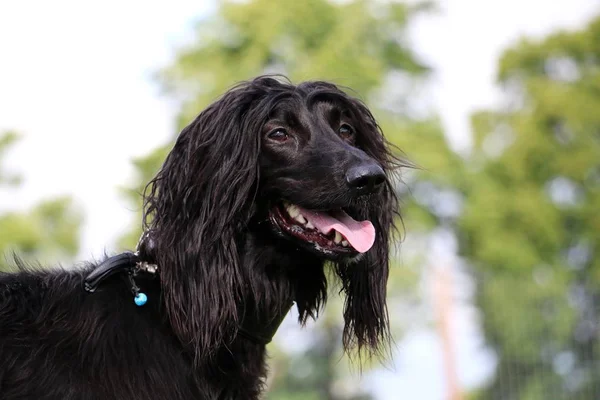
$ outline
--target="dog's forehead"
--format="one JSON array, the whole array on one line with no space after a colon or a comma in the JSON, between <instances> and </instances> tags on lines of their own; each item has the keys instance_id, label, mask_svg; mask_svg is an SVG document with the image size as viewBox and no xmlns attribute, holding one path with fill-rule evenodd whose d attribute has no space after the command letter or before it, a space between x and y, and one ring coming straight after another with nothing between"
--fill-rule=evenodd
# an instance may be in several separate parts
<instances>
[{"instance_id":1,"label":"dog's forehead","mask_svg":"<svg viewBox=\"0 0 600 400\"><path fill-rule=\"evenodd\" d=\"M311 113L315 115L321 115L326 116L330 118L338 119L344 117L350 118L352 114L349 109L348 105L340 101L330 100L323 99L323 100L317 102L313 105L311 109Z\"/></svg>"},{"instance_id":2,"label":"dog's forehead","mask_svg":"<svg viewBox=\"0 0 600 400\"><path fill-rule=\"evenodd\" d=\"M334 97L308 98L289 97L281 100L274 104L269 115L270 118L283 120L289 122L297 123L304 119L311 119L317 117L324 117L328 119L338 119L342 117L350 118L352 114L349 109L349 105L340 99Z\"/></svg>"}]
</instances>

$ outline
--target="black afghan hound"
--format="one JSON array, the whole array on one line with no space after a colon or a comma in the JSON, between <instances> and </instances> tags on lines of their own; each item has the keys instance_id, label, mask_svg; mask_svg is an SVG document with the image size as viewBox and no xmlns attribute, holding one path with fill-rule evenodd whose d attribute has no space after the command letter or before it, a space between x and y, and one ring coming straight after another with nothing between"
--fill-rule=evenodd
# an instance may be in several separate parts
<instances>
[{"instance_id":1,"label":"black afghan hound","mask_svg":"<svg viewBox=\"0 0 600 400\"><path fill-rule=\"evenodd\" d=\"M158 399L257 399L263 391L266 373L265 347L294 303L301 323L316 316L326 299L326 268L333 268L345 297L343 347L374 354L390 345L386 295L390 235L399 209L390 178L398 163L370 112L363 104L328 82L306 82L295 86L284 80L266 76L238 85L206 109L182 131L157 176L147 186L144 201L144 233L136 252L120 254L103 262L72 270L36 270L20 265L20 272L0 274L0 398L4 400L31 399L141 400Z\"/></svg>"}]
</instances>

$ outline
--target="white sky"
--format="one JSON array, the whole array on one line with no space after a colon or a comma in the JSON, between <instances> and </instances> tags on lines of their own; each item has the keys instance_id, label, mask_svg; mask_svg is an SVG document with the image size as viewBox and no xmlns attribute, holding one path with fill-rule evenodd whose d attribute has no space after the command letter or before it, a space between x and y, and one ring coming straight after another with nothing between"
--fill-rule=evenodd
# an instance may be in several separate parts
<instances>
[{"instance_id":1,"label":"white sky","mask_svg":"<svg viewBox=\"0 0 600 400\"><path fill-rule=\"evenodd\" d=\"M131 177L131 158L145 154L166 140L174 133L173 120L174 110L161 98L151 76L158 68L168 62L177 44L182 42L190 32L191 19L212 9L212 3L173 0L168 2L128 1L107 0L95 2L68 0L48 1L21 0L17 1L0 1L0 129L16 129L25 137L7 161L7 167L24 174L25 184L21 191L10 191L10 197L0 191L0 210L13 207L24 208L49 195L71 194L83 209L86 219L81 258L100 257L106 249L110 251L117 236L132 225L131 215L117 192L117 186L123 186Z\"/></svg>"},{"instance_id":2,"label":"white sky","mask_svg":"<svg viewBox=\"0 0 600 400\"><path fill-rule=\"evenodd\" d=\"M130 159L147 153L173 134L173 109L159 95L151 77L153 71L168 62L177 44L186 41L193 18L212 10L212 2L177 0L162 2L105 0L101 2L21 0L0 2L0 129L16 129L25 136L7 161L7 168L25 175L25 186L17 191L0 191L0 212L9 209L23 209L50 195L71 194L83 209L86 219L81 258L100 257L105 249L110 251L116 237L131 225L131 215L116 190L131 178ZM411 32L418 50L435 69L432 100L442 117L442 121L457 149L468 146L468 115L473 109L494 104L499 94L493 85L496 63L501 51L523 34L540 36L560 27L576 28L600 10L600 2L592 0L441 0L439 14L418 19ZM401 350L395 371L377 375L374 386L382 399L398 399L399 392L406 399L443 399L443 382L437 337L429 332L410 333L399 345ZM458 310L458 355L461 381L469 387L479 382L486 367L473 345L478 341L472 308L463 307Z\"/></svg>"}]
</instances>

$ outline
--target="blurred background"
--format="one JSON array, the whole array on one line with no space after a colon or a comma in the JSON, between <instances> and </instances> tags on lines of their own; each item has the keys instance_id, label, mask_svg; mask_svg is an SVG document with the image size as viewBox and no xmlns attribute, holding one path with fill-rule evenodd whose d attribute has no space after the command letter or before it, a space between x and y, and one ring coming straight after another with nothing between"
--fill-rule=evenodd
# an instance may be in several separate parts
<instances>
[{"instance_id":1,"label":"blurred background","mask_svg":"<svg viewBox=\"0 0 600 400\"><path fill-rule=\"evenodd\" d=\"M405 232L389 281L390 315L396 340L391 361L366 365L362 372L341 353L341 305L334 292L322 319L300 331L291 314L270 346L269 399L356 399L499 399L600 399L600 2L595 0L440 0L436 2L321 0L171 1L167 3L107 0L100 2L22 0L18 2L0 1L0 255L0 269L9 270L12 251L45 265L67 265L134 247L140 232L140 190L158 168L178 131L208 104L234 83L267 72L285 73L295 82L307 79L326 79L351 88L370 106L386 134L420 169L404 171L397 187L403 204Z\"/></svg>"}]
</instances>

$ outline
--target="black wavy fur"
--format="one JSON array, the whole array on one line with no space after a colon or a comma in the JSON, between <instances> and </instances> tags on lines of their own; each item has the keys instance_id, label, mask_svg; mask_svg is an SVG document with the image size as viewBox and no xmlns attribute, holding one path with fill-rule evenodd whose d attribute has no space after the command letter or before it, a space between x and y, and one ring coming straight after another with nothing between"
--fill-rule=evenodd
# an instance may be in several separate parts
<instances>
[{"instance_id":1,"label":"black wavy fur","mask_svg":"<svg viewBox=\"0 0 600 400\"><path fill-rule=\"evenodd\" d=\"M398 165L370 111L359 101L327 82L306 82L296 86L279 77L265 76L235 86L201 113L180 135L157 176L148 184L144 199L146 241L141 244L139 257L159 265L160 279L138 278L137 283L150 299L145 306L137 308L123 276L110 277L92 294L83 291L82 281L97 263L71 270L55 269L37 270L20 265L19 272L0 274L0 398L5 400L30 399L142 399L258 399L263 390L266 372L265 347L238 335L239 325L264 326L295 302L301 323L316 317L327 296L326 268L334 270L345 294L343 348L376 354L389 345L386 293L390 235L399 210L389 177ZM356 219L370 219L376 230L376 243L366 254L350 257L323 254L283 234L272 222L270 211L284 200L313 210L343 208ZM376 190L358 194L349 189L345 176L349 168L361 163L378 163L388 177ZM339 130L342 123L353 129Z\"/></svg>"}]
</instances>

